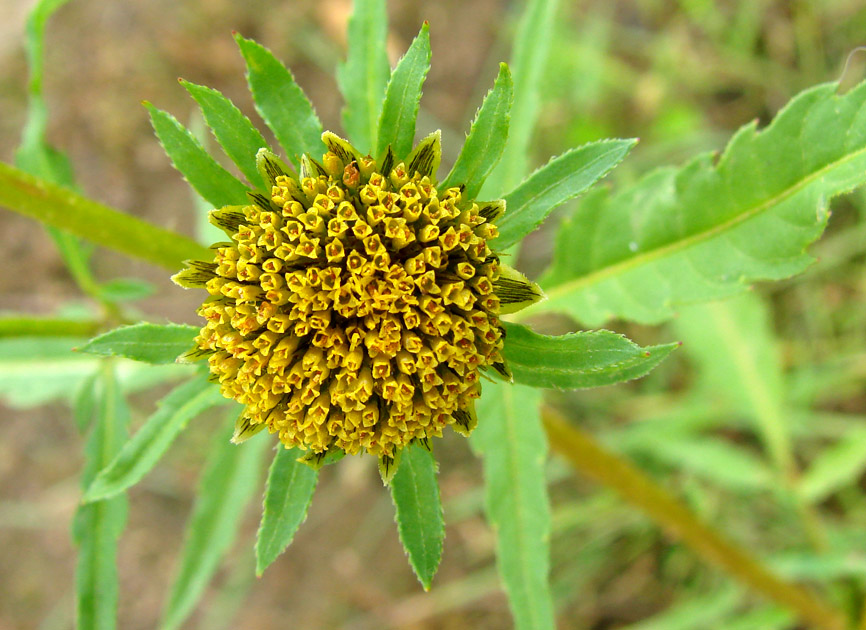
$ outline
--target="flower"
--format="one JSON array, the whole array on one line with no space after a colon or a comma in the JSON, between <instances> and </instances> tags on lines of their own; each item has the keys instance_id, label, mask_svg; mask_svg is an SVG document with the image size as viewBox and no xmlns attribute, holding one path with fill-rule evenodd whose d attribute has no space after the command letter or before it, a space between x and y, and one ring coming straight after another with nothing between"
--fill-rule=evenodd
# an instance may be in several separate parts
<instances>
[{"instance_id":1,"label":"flower","mask_svg":"<svg viewBox=\"0 0 866 630\"><path fill-rule=\"evenodd\" d=\"M210 221L225 231L232 241L214 244L214 261L193 261L172 279L184 287L205 287L210 294L198 311L206 320L187 359L207 357L213 379L220 383L222 393L246 406L233 439L240 442L267 427L286 446L309 451L303 460L317 467L329 455L365 452L379 457L383 477L387 481L404 446L416 441L426 446L448 426L467 436L477 423L473 402L481 395L480 374L489 370L511 379L503 355L504 330L498 317L541 298L540 289L503 263L488 243L498 235L494 224L505 208L504 201L481 202L463 197L463 185L438 190L435 175L441 156L439 132L430 135L399 163L390 148L379 163L328 131L321 138L328 150L319 162L304 154L298 175L265 148L257 154L257 167L271 188L267 194L250 193L250 205L227 207L211 212Z\"/></svg>"}]
</instances>

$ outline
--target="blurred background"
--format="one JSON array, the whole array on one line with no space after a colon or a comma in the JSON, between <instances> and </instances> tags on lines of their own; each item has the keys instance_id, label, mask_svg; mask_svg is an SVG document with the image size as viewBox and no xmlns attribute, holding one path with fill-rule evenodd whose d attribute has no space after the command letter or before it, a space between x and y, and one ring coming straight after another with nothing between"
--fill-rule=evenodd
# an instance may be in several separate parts
<instances>
[{"instance_id":1,"label":"blurred background","mask_svg":"<svg viewBox=\"0 0 866 630\"><path fill-rule=\"evenodd\" d=\"M804 275L720 305L684 309L672 326L653 328L610 322L643 345L681 339L685 348L647 378L632 384L555 397L577 422L638 463L736 541L769 557L774 567L788 577L813 583L843 608L860 607L866 581L866 502L866 389L865 309L866 195L856 193L836 202L828 233L815 249L820 261ZM735 129L755 118L764 123L799 90L840 77L848 53L866 41L866 3L862 0L587 0L560 3L531 161L533 167L575 145L605 137L641 137L641 143L606 182L623 185L658 165L679 164L699 151L720 150ZM292 70L328 129L340 129L334 66L344 53L349 0L238 3L227 0L73 0L48 23L45 85L52 143L70 156L80 185L86 195L166 227L193 234L203 211L154 138L142 101L148 100L199 131L204 125L177 77L218 88L256 122L232 30L268 45ZM494 568L492 535L483 521L480 468L463 440L450 434L437 445L447 528L444 559L430 594L423 593L402 554L390 501L370 459L352 458L324 471L308 519L285 554L256 580L252 547L260 513L258 498L251 505L238 541L185 628L498 629L512 625ZM743 592L726 577L707 567L610 492L573 475L555 460L549 468L554 509L553 582L561 628L668 630L699 628L796 628L786 614ZM0 630L60 630L72 627L74 555L68 528L78 499L83 442L71 419L68 403L50 393L52 372L34 360L29 391L0 393ZM446 161L452 158L501 61L509 59L514 27L524 4L497 0L417 2L389 1L391 64L429 20L434 62L425 86L418 134L442 128ZM131 630L156 627L210 437L225 418L217 414L194 421L158 468L130 492L129 524L120 544L120 628ZM2 210L0 217L0 310L47 315L88 309L45 232L36 223ZM26 114L27 69L22 43L29 2L0 0L0 160L11 163ZM164 271L100 250L93 259L97 278L143 277L155 286L154 294L135 303L144 319L196 324L200 296L172 285ZM794 498L777 486L772 457L763 452L756 427L778 425L791 432L795 475L802 473L806 489ZM537 276L551 256L550 228L527 240L519 266ZM134 431L168 385L132 395ZM862 80L866 52L854 56L845 82ZM0 352L0 382L19 371Z\"/></svg>"}]
</instances>

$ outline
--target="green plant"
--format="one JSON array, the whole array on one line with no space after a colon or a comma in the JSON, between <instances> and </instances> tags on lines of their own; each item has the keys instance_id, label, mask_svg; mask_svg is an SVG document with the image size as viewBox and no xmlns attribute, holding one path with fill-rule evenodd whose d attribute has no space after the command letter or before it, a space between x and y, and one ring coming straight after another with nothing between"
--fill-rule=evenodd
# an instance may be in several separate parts
<instances>
[{"instance_id":1,"label":"green plant","mask_svg":"<svg viewBox=\"0 0 866 630\"><path fill-rule=\"evenodd\" d=\"M426 24L394 71L389 72L382 39L385 31L384 4L358 1L350 27L349 61L341 68L339 84L346 102L342 124L353 146L330 134L323 137L318 118L290 73L264 47L238 36L255 104L293 166L282 165L257 129L220 93L191 83L183 83L197 102L206 122L248 183L237 180L172 116L148 105L155 131L177 169L212 207L216 224L232 236L235 245L221 245L223 259L237 254L243 226L257 224L266 233L257 211L277 211L274 198L302 188L316 175L340 189L335 194L355 194L377 172L405 186L400 170L382 166L418 163L417 185L437 188L444 199L452 186L462 185L462 198L454 203L473 223L478 216L494 223L500 233L486 232L492 252L511 253L557 206L586 192L577 208L558 229L554 261L539 281L548 300L536 301L536 288L517 272L506 272L520 303L536 303L501 323L502 333L493 337L480 363L505 377L483 383L477 425L469 440L485 468L486 514L497 533L498 563L517 627L544 628L554 626L554 605L548 579L551 526L544 467L548 445L581 471L596 477L688 543L699 554L816 627L841 628L860 604L842 612L809 591L780 578L749 554L693 517L687 509L650 479L557 416L555 397L545 402L539 388L570 390L611 384L644 376L671 353L676 343L641 347L610 331L541 335L522 323L530 317L560 312L588 326L600 326L612 317L652 325L683 311L677 330L686 339L716 333L731 355L695 356L707 366L708 378L727 361L744 374L773 374L772 356L753 355L731 341L741 330L760 335L762 308L746 298L722 306L683 305L735 295L757 280L779 280L803 271L811 261L804 249L823 233L831 198L864 183L866 130L859 113L866 99L866 85L838 95L836 84L818 85L797 97L760 133L753 124L740 129L721 156L703 154L680 169L659 169L614 194L600 188L586 191L622 159L634 143L624 140L592 142L558 156L525 179L529 137L536 119L540 86L534 68L544 65L555 3L534 2L529 5L515 46L514 79L505 65L480 108L454 168L438 183L439 135L430 135L414 151L415 121L431 54ZM51 351L52 335L76 326L83 334L124 323L90 340L79 350L159 366L213 351L236 351L229 342L209 344L196 327L130 322L121 289L147 290L134 283L99 285L87 272L86 249L76 236L178 271L184 259L201 260L175 276L180 285L202 286L229 273L217 273L211 250L72 193L65 165L44 141L44 118L32 117L18 165L36 178L8 166L0 167L0 203L65 231L53 233L80 287L103 306L100 321L54 322L17 318L0 323L21 338L11 353ZM125 511L123 493L157 464L158 460L190 420L205 410L226 404L202 371L182 367L165 375L190 377L161 401L159 408L127 442L122 359L95 359L93 377L85 381L75 402L82 427L91 424L83 479L85 504L79 510L74 533L79 544L78 610L80 627L110 627L117 597L113 558ZM271 423L287 447L310 446L313 456L281 448L269 472L255 561L260 574L290 543L311 501L320 465L341 458L343 448L379 454L383 479L390 482L399 531L413 568L426 589L437 569L444 535L435 464L427 438L436 432L411 434L393 440L392 451L381 444L345 442L331 449L335 428L304 442ZM237 530L239 510L254 492L267 440L262 435L235 447L229 440L243 441L268 423L277 405L228 391L249 406L245 415L236 408L226 411L241 420L217 435L165 615L164 627L179 627L197 600ZM819 550L825 543L812 503L801 494L826 492L828 473L814 473L805 491L799 477L786 422L771 381L768 392L747 378L734 390L744 398L734 403L755 410L757 431L772 463L726 482L777 485L779 503L795 515ZM622 442L718 475L740 469L752 461L736 451L707 446L687 433L668 441L637 429ZM246 295L242 286L212 291L235 301L215 314L243 331L240 305L262 303L261 291ZM31 20L34 76L40 77L40 32L46 16L58 3L42 2ZM446 409L447 421L472 429L471 401L462 399ZM499 315L506 313L493 303L481 325L499 331ZM216 365L211 370L231 384L239 368ZM438 292L460 291L453 278L435 277ZM479 276L487 255L452 263L469 264ZM399 251L400 235L383 233ZM267 196L248 197L249 188Z\"/></svg>"}]
</instances>

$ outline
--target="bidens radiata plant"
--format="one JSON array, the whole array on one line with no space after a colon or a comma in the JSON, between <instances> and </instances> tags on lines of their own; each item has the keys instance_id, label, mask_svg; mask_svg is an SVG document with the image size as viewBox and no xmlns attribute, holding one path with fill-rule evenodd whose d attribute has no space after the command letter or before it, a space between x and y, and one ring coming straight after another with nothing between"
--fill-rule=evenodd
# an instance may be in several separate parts
<instances>
[{"instance_id":1,"label":"bidens radiata plant","mask_svg":"<svg viewBox=\"0 0 866 630\"><path fill-rule=\"evenodd\" d=\"M517 628L554 629L554 602L548 578L551 521L544 468L548 444L578 470L606 484L701 556L815 628L839 630L861 610L844 611L780 576L706 524L652 479L563 419L542 389L575 390L614 384L645 376L678 346L674 343L642 347L606 329L545 336L526 324L534 315L557 313L592 328L614 319L658 325L684 305L733 295L756 281L788 278L811 264L805 249L827 226L829 200L866 182L866 84L839 95L836 83L817 86L799 95L761 132L752 124L741 128L721 155L702 154L681 168L660 168L622 190L589 189L627 156L635 140L601 140L566 151L526 177L526 153L541 91L534 65L543 65L556 2L532 0L520 26L512 71L503 63L450 167L443 169L441 132L415 126L431 55L427 23L392 71L387 62L384 1L357 0L349 28L349 53L337 76L344 103L342 132L327 131L291 73L267 48L237 34L255 107L280 146L271 146L252 122L218 91L182 80L215 138L244 180L227 171L176 118L146 102L156 135L174 165L210 208L209 218L226 236L207 247L74 194L67 164L46 142L41 80L31 82L32 112L16 168L0 164L0 203L47 224L77 283L105 312L95 323L5 320L10 334L95 336L78 350L103 358L77 394L76 417L88 434L82 503L75 517L74 536L79 552L75 605L79 628L113 628L117 602L116 551L126 511L124 492L151 471L192 418L216 407L230 407L231 419L210 419L215 440L162 626L178 629L191 612L237 531L240 508L256 488L258 465L269 448L273 452L255 550L259 576L286 548L304 520L322 467L347 456L373 456L394 503L400 539L419 581L428 590L441 559L445 529L434 450L446 427L468 437L484 468L487 518L495 530L498 567ZM168 268L179 286L202 291L201 326L134 322L123 303L136 284L99 284L86 268L87 251L79 237ZM172 368L185 379L130 438L124 393L145 381L128 360ZM786 427L766 422L755 431L771 458L778 491L812 532L813 510L795 484L797 472ZM536 284L514 268L521 241L563 203L581 196L581 202L557 230L553 262ZM41 38L46 18L63 2L42 1L32 14L28 48L33 76L41 78Z\"/></svg>"}]
</instances>

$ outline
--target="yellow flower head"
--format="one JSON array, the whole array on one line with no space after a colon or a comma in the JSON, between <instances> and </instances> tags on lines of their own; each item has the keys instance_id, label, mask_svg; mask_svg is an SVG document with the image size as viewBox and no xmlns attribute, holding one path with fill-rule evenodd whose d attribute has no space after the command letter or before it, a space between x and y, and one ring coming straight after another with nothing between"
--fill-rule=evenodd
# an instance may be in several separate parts
<instances>
[{"instance_id":1,"label":"yellow flower head","mask_svg":"<svg viewBox=\"0 0 866 630\"><path fill-rule=\"evenodd\" d=\"M504 201L482 202L464 198L461 186L438 190L434 176L440 159L439 133L422 140L404 162L396 163L390 150L379 163L328 131L322 137L328 151L319 163L305 154L297 176L271 153L260 150L256 163L271 188L268 194L251 193L251 205L226 207L211 213L211 221L229 235L232 241L216 244L214 262L194 262L174 279L183 286L204 286L210 295L198 311L207 320L189 357L207 356L213 378L219 381L223 394L246 406L234 439L241 441L266 426L284 445L309 451L308 462L319 463L333 450L354 454L363 451L378 456L387 470L405 445L416 440L425 445L447 426L466 435L475 427L474 400L480 396L480 371L491 369L509 378L502 354L504 332L498 316L541 297L536 288L518 273L503 265L487 243L497 235L495 221L504 209Z\"/></svg>"}]
</instances>

